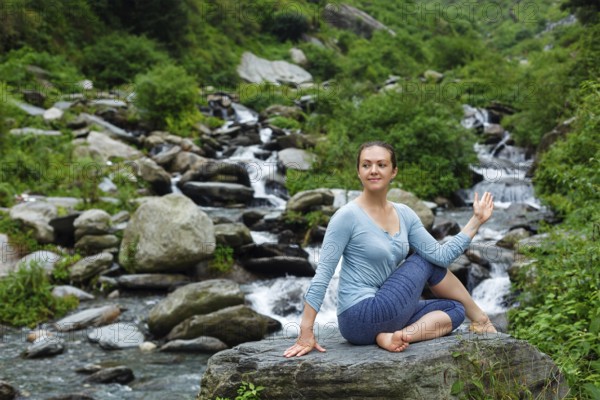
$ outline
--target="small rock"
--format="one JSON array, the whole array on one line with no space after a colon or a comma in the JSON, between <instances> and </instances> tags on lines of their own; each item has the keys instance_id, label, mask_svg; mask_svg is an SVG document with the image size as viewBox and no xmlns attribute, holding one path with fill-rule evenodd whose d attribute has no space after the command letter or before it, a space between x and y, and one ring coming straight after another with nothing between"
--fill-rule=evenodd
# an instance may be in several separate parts
<instances>
[{"instance_id":1,"label":"small rock","mask_svg":"<svg viewBox=\"0 0 600 400\"><path fill-rule=\"evenodd\" d=\"M118 306L112 305L108 305L106 306L89 309L70 315L60 320L54 324L56 328L59 332L66 332L85 328L89 326L100 326L108 324L117 319L121 312Z\"/></svg>"},{"instance_id":2,"label":"small rock","mask_svg":"<svg viewBox=\"0 0 600 400\"><path fill-rule=\"evenodd\" d=\"M197 338L189 340L176 340L168 342L160 348L160 351L167 352L205 352L209 353L216 352L227 349L229 347L220 340L214 337L205 336L201 336Z\"/></svg>"},{"instance_id":3,"label":"small rock","mask_svg":"<svg viewBox=\"0 0 600 400\"><path fill-rule=\"evenodd\" d=\"M18 392L14 387L7 382L6 381L0 380L0 400L12 400L17 398Z\"/></svg>"},{"instance_id":4,"label":"small rock","mask_svg":"<svg viewBox=\"0 0 600 400\"><path fill-rule=\"evenodd\" d=\"M24 358L36 358L49 357L57 355L63 353L65 348L63 340L55 337L40 337L30 346L27 349L24 353Z\"/></svg>"},{"instance_id":5,"label":"small rock","mask_svg":"<svg viewBox=\"0 0 600 400\"><path fill-rule=\"evenodd\" d=\"M94 373L87 378L84 382L95 383L113 383L126 384L134 380L135 378L133 371L129 368L124 366L118 366L120 367L106 368Z\"/></svg>"},{"instance_id":6,"label":"small rock","mask_svg":"<svg viewBox=\"0 0 600 400\"><path fill-rule=\"evenodd\" d=\"M53 288L52 295L55 297L63 298L69 296L73 296L77 297L81 301L92 300L96 297L78 288L72 286L66 285L62 285L60 286L56 286Z\"/></svg>"},{"instance_id":7,"label":"small rock","mask_svg":"<svg viewBox=\"0 0 600 400\"><path fill-rule=\"evenodd\" d=\"M94 343L98 343L103 349L110 350L138 347L144 342L144 336L136 325L132 323L116 323L99 328L88 330L88 340Z\"/></svg>"},{"instance_id":8,"label":"small rock","mask_svg":"<svg viewBox=\"0 0 600 400\"><path fill-rule=\"evenodd\" d=\"M139 345L139 347L140 351L145 352L150 352L154 351L157 347L157 345L151 342L145 342Z\"/></svg>"}]
</instances>

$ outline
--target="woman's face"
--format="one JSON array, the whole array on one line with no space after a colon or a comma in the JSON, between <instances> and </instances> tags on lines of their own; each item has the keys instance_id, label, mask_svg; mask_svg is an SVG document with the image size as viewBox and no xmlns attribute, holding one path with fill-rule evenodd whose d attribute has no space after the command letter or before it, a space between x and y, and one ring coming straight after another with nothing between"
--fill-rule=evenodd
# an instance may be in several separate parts
<instances>
[{"instance_id":1,"label":"woman's face","mask_svg":"<svg viewBox=\"0 0 600 400\"><path fill-rule=\"evenodd\" d=\"M360 160L358 168L358 175L365 190L371 190L375 191L387 188L390 182L397 174L397 168L393 168L390 153L387 149L377 146L373 146L363 149L360 155Z\"/></svg>"}]
</instances>

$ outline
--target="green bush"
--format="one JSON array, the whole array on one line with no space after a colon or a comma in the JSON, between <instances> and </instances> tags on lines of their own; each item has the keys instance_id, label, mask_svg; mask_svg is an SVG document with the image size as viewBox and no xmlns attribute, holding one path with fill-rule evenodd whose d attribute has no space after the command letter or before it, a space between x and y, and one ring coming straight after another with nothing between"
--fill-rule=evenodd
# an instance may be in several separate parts
<instances>
[{"instance_id":1,"label":"green bush","mask_svg":"<svg viewBox=\"0 0 600 400\"><path fill-rule=\"evenodd\" d=\"M192 113L198 100L198 90L194 79L181 67L170 64L166 64L157 66L145 74L141 75L136 78L136 104L140 110L142 116L152 123L158 128L164 128L166 125L167 118L179 119L187 113Z\"/></svg>"},{"instance_id":2,"label":"green bush","mask_svg":"<svg viewBox=\"0 0 600 400\"><path fill-rule=\"evenodd\" d=\"M308 63L306 68L313 76L318 81L325 81L334 78L337 74L341 72L341 68L338 62L338 56L333 50L320 47L311 43L301 46L301 48L307 57Z\"/></svg>"},{"instance_id":3,"label":"green bush","mask_svg":"<svg viewBox=\"0 0 600 400\"><path fill-rule=\"evenodd\" d=\"M309 23L307 19L303 14L282 11L275 14L269 23L268 30L276 36L280 41L284 42L290 40L295 42L299 40L303 34L307 33L309 29Z\"/></svg>"},{"instance_id":4,"label":"green bush","mask_svg":"<svg viewBox=\"0 0 600 400\"><path fill-rule=\"evenodd\" d=\"M87 76L94 81L98 87L111 87L126 83L131 83L138 74L146 72L154 65L168 60L168 56L159 50L155 42L145 37L126 34L121 32L110 34L101 38L95 43L87 47L83 51L82 67Z\"/></svg>"},{"instance_id":5,"label":"green bush","mask_svg":"<svg viewBox=\"0 0 600 400\"><path fill-rule=\"evenodd\" d=\"M46 272L39 264L33 262L27 267L21 267L17 270L11 272L4 278L0 279L0 322L19 327L24 326L32 327L51 318L58 318L78 306L78 298L71 296L64 298L57 298L52 295L52 287L49 282Z\"/></svg>"},{"instance_id":6,"label":"green bush","mask_svg":"<svg viewBox=\"0 0 600 400\"><path fill-rule=\"evenodd\" d=\"M229 271L234 264L234 260L233 256L234 252L233 248L229 246L217 245L213 255L213 259L209 263L210 267L216 271L225 273Z\"/></svg>"}]
</instances>

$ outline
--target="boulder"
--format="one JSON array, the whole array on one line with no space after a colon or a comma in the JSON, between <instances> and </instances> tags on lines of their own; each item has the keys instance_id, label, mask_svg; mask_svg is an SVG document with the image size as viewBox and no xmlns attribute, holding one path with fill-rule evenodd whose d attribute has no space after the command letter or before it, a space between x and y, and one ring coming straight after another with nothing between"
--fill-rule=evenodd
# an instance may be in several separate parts
<instances>
[{"instance_id":1,"label":"boulder","mask_svg":"<svg viewBox=\"0 0 600 400\"><path fill-rule=\"evenodd\" d=\"M164 195L172 192L171 176L160 166L156 162L149 158L145 157L135 161L137 175L143 180L149 184L153 192L159 195Z\"/></svg>"},{"instance_id":2,"label":"boulder","mask_svg":"<svg viewBox=\"0 0 600 400\"><path fill-rule=\"evenodd\" d=\"M86 139L87 149L81 150L75 149L76 154L92 156L96 156L103 161L107 161L112 158L125 159L129 160L141 158L143 155L140 151L118 140L113 139L102 133L94 131L91 131Z\"/></svg>"},{"instance_id":3,"label":"boulder","mask_svg":"<svg viewBox=\"0 0 600 400\"><path fill-rule=\"evenodd\" d=\"M119 254L119 261L130 273L137 272L170 272L188 269L197 263L208 258L214 252L215 244L214 230L212 220L188 198L179 194L170 194L162 197L149 199L139 206L124 231Z\"/></svg>"},{"instance_id":4,"label":"boulder","mask_svg":"<svg viewBox=\"0 0 600 400\"><path fill-rule=\"evenodd\" d=\"M85 382L92 383L113 383L126 384L134 380L135 378L133 371L129 368L124 366L119 366L117 367L106 368L94 373L84 380Z\"/></svg>"},{"instance_id":5,"label":"boulder","mask_svg":"<svg viewBox=\"0 0 600 400\"><path fill-rule=\"evenodd\" d=\"M216 241L219 244L235 248L245 245L253 243L251 232L243 223L227 223L225 224L218 224L214 226Z\"/></svg>"},{"instance_id":6,"label":"boulder","mask_svg":"<svg viewBox=\"0 0 600 400\"><path fill-rule=\"evenodd\" d=\"M174 287L182 286L190 283L190 278L185 275L179 274L133 274L129 275L122 275L115 279L119 288L139 290L168 290Z\"/></svg>"},{"instance_id":7,"label":"boulder","mask_svg":"<svg viewBox=\"0 0 600 400\"><path fill-rule=\"evenodd\" d=\"M56 263L61 257L60 255L50 251L44 250L40 250L29 254L19 260L17 264L17 268L29 268L32 263L36 263L44 269L48 275L51 275L53 270Z\"/></svg>"},{"instance_id":8,"label":"boulder","mask_svg":"<svg viewBox=\"0 0 600 400\"><path fill-rule=\"evenodd\" d=\"M219 351L227 349L227 345L217 338L205 336L201 336L197 338L189 340L176 340L168 342L160 348L160 351L167 352L196 352L215 353Z\"/></svg>"},{"instance_id":9,"label":"boulder","mask_svg":"<svg viewBox=\"0 0 600 400\"><path fill-rule=\"evenodd\" d=\"M75 229L75 239L78 240L87 235L101 235L109 233L111 225L111 218L110 214L103 210L99 209L91 209L85 211L74 220L73 225Z\"/></svg>"},{"instance_id":10,"label":"boulder","mask_svg":"<svg viewBox=\"0 0 600 400\"><path fill-rule=\"evenodd\" d=\"M211 312L231 306L244 303L244 295L238 284L232 281L220 279L216 279L190 284L179 288L169 295L155 306L150 312L148 318L148 326L151 332L157 336L164 336L175 326L186 319L195 315L212 313Z\"/></svg>"},{"instance_id":11,"label":"boulder","mask_svg":"<svg viewBox=\"0 0 600 400\"><path fill-rule=\"evenodd\" d=\"M449 235L454 235L458 234L461 230L459 224L455 221L449 219L443 218L435 218L435 223L432 229L432 235L435 239L440 240Z\"/></svg>"},{"instance_id":12,"label":"boulder","mask_svg":"<svg viewBox=\"0 0 600 400\"><path fill-rule=\"evenodd\" d=\"M11 219L19 221L25 226L33 229L34 238L41 243L52 243L54 240L54 230L49 224L50 220L57 217L57 208L52 204L42 201L36 201L32 202L26 202L15 205L10 210L9 215Z\"/></svg>"},{"instance_id":13,"label":"boulder","mask_svg":"<svg viewBox=\"0 0 600 400\"><path fill-rule=\"evenodd\" d=\"M348 343L335 331L327 330L325 337L318 337L319 343L328 350L322 353L316 351L304 356L287 359L282 357L283 351L294 343L295 337L277 337L251 343L242 344L232 349L217 353L209 359L207 369L202 378L198 400L208 400L217 397L234 397L242 380L265 387L261 397L280 400L304 398L313 400L336 399L370 399L377 400L400 399L432 399L453 398L452 390L463 383L462 394L469 397L466 391L476 391L475 379L484 379L484 396L492 398L495 386L487 385L486 374L493 375L495 382L504 389L514 390L514 398L520 398L519 393L526 388L537 399L561 399L565 397L569 389L561 372L550 358L526 342L514 339L505 334L475 335L463 333L412 344L404 352L394 353L386 351L375 345L365 346L355 346Z\"/></svg>"},{"instance_id":14,"label":"boulder","mask_svg":"<svg viewBox=\"0 0 600 400\"><path fill-rule=\"evenodd\" d=\"M326 22L339 29L349 30L360 36L371 38L375 30L382 30L387 31L390 35L395 36L395 32L368 14L356 8L344 3L328 3L323 10L323 17Z\"/></svg>"},{"instance_id":15,"label":"boulder","mask_svg":"<svg viewBox=\"0 0 600 400\"><path fill-rule=\"evenodd\" d=\"M182 192L197 204L203 206L225 206L231 204L248 204L253 200L254 194L254 190L244 185L233 183L211 182L186 182L181 188Z\"/></svg>"},{"instance_id":16,"label":"boulder","mask_svg":"<svg viewBox=\"0 0 600 400\"><path fill-rule=\"evenodd\" d=\"M196 164L182 176L179 182L180 187L186 183L192 181L206 182L207 181L214 182L233 183L251 187L251 183L248 171L248 167L253 169L254 165L247 165L244 163L236 163L228 161L201 161Z\"/></svg>"},{"instance_id":17,"label":"boulder","mask_svg":"<svg viewBox=\"0 0 600 400\"><path fill-rule=\"evenodd\" d=\"M101 307L88 309L68 316L60 320L54 324L55 328L60 332L65 332L77 330L92 326L101 326L109 324L118 318L121 312L118 306L111 305Z\"/></svg>"},{"instance_id":18,"label":"boulder","mask_svg":"<svg viewBox=\"0 0 600 400\"><path fill-rule=\"evenodd\" d=\"M75 282L86 282L110 268L113 262L113 255L109 253L101 253L83 258L70 267L70 278Z\"/></svg>"},{"instance_id":19,"label":"boulder","mask_svg":"<svg viewBox=\"0 0 600 400\"><path fill-rule=\"evenodd\" d=\"M207 314L194 316L185 320L173 328L167 337L168 341L179 339L191 339L203 336L208 336L215 337L222 341L230 347L246 342L260 340L266 335L267 329L268 319L264 316L256 312L249 307L244 305L238 305L229 307Z\"/></svg>"},{"instance_id":20,"label":"boulder","mask_svg":"<svg viewBox=\"0 0 600 400\"><path fill-rule=\"evenodd\" d=\"M296 65L283 61L270 61L259 57L247 51L243 53L240 65L237 68L238 75L243 79L251 83L259 83L268 82L276 85L283 84L289 84L298 86L304 83L312 82L312 75L302 68Z\"/></svg>"},{"instance_id":21,"label":"boulder","mask_svg":"<svg viewBox=\"0 0 600 400\"><path fill-rule=\"evenodd\" d=\"M115 323L99 328L89 329L87 335L89 342L98 343L101 348L108 350L122 349L134 347L139 347L144 341L144 335L135 324L129 323Z\"/></svg>"},{"instance_id":22,"label":"boulder","mask_svg":"<svg viewBox=\"0 0 600 400\"><path fill-rule=\"evenodd\" d=\"M307 212L320 207L333 205L334 200L334 196L332 191L328 189L315 189L313 190L309 190L296 193L293 197L289 199L286 205L286 210L302 212Z\"/></svg>"},{"instance_id":23,"label":"boulder","mask_svg":"<svg viewBox=\"0 0 600 400\"><path fill-rule=\"evenodd\" d=\"M531 236L531 232L523 228L518 228L510 231L501 239L496 243L496 245L504 248L513 249L521 239L527 238Z\"/></svg>"},{"instance_id":24,"label":"boulder","mask_svg":"<svg viewBox=\"0 0 600 400\"><path fill-rule=\"evenodd\" d=\"M278 164L281 169L286 170L288 169L302 171L306 171L310 169L313 163L316 159L315 155L304 150L295 148L288 148L279 152L278 155L279 162Z\"/></svg>"},{"instance_id":25,"label":"boulder","mask_svg":"<svg viewBox=\"0 0 600 400\"><path fill-rule=\"evenodd\" d=\"M76 242L74 246L76 250L80 250L84 254L96 254L104 251L112 253L112 252L116 253L118 250L120 241L117 236L108 234L109 235L87 235L81 238Z\"/></svg>"},{"instance_id":26,"label":"boulder","mask_svg":"<svg viewBox=\"0 0 600 400\"><path fill-rule=\"evenodd\" d=\"M172 161L170 171L175 172L184 173L190 169L195 165L200 165L208 160L201 156L194 153L185 151L180 151Z\"/></svg>"}]
</instances>

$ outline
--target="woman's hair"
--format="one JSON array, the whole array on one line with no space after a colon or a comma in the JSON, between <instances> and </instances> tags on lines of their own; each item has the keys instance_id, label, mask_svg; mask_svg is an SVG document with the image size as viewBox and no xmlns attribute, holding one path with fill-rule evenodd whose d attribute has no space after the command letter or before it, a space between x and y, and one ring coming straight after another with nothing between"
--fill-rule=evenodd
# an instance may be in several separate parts
<instances>
[{"instance_id":1,"label":"woman's hair","mask_svg":"<svg viewBox=\"0 0 600 400\"><path fill-rule=\"evenodd\" d=\"M357 154L357 159L356 166L358 170L360 163L360 157L363 150L367 148L376 146L384 148L389 151L393 169L395 169L397 166L396 154L394 148L389 144L385 142L381 141L370 141L362 144L359 148Z\"/></svg>"}]
</instances>

